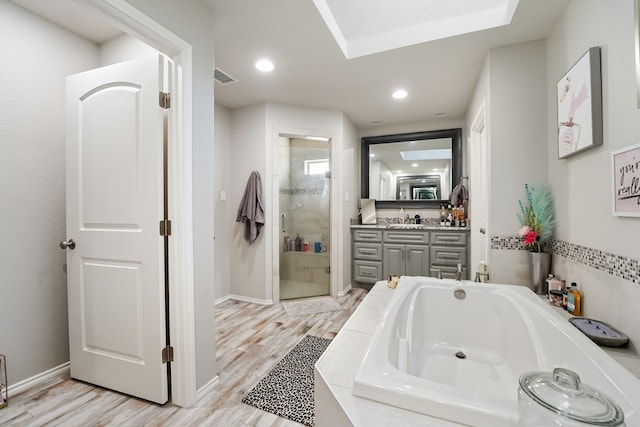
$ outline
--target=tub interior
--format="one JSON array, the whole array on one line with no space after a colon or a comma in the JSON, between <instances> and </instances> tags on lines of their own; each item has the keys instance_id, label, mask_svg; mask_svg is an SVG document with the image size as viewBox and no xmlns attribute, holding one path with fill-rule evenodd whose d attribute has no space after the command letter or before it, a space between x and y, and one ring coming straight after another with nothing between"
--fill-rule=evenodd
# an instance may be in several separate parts
<instances>
[{"instance_id":1,"label":"tub interior","mask_svg":"<svg viewBox=\"0 0 640 427\"><path fill-rule=\"evenodd\" d=\"M518 312L515 303L502 293L469 287L444 288L420 287L412 297L407 299L401 312L407 312L407 317L400 316L395 335L396 343L389 347L389 358L393 366L402 372L455 388L511 400L517 398L517 391L514 387L521 373L537 365L537 355L524 320ZM455 289L464 289L464 299L457 299L454 295Z\"/></svg>"}]
</instances>

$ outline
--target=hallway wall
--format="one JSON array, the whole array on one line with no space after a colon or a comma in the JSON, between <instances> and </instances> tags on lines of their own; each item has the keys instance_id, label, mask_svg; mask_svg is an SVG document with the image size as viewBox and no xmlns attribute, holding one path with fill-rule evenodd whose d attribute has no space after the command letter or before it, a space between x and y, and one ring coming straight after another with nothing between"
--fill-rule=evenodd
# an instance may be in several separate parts
<instances>
[{"instance_id":1,"label":"hallway wall","mask_svg":"<svg viewBox=\"0 0 640 427\"><path fill-rule=\"evenodd\" d=\"M98 64L99 50L97 46L7 1L0 1L0 92L5 97L0 106L0 139L2 146L0 153L0 255L0 353L6 354L9 380L14 384L63 364L69 361L68 342L66 278L66 253L57 246L65 237L65 79L67 75L95 68Z\"/></svg>"}]
</instances>

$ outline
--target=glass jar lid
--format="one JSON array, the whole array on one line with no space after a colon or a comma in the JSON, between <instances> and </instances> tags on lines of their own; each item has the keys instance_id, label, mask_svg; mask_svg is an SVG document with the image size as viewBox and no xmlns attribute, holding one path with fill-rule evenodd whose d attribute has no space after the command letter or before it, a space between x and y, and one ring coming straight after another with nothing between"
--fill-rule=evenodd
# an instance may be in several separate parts
<instances>
[{"instance_id":1,"label":"glass jar lid","mask_svg":"<svg viewBox=\"0 0 640 427\"><path fill-rule=\"evenodd\" d=\"M547 372L528 372L522 375L519 381L521 390L528 396L543 407L567 418L588 424L602 426L617 426L622 424L624 420L624 415L620 407L605 395L582 383L578 374L571 370L563 368L554 368L553 373Z\"/></svg>"}]
</instances>

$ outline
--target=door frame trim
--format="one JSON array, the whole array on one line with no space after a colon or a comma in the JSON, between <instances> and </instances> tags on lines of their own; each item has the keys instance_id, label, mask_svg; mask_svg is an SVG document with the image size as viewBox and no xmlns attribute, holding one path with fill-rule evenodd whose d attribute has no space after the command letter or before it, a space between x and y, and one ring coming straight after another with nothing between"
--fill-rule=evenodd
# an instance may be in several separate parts
<instances>
[{"instance_id":1,"label":"door frame trim","mask_svg":"<svg viewBox=\"0 0 640 427\"><path fill-rule=\"evenodd\" d=\"M486 262L489 267L491 264L491 235L489 219L491 207L489 203L491 199L490 188L491 172L489 152L488 126L486 108L486 99L482 99L470 127L469 145L468 154L470 169L472 175L471 179L474 183L475 195L480 194L483 198L484 202L483 204L484 212L479 211L477 207L471 206L470 217L477 218L481 218L486 215L486 224L478 224L484 226L486 230L484 246L486 259L482 260L480 253L482 248L479 243L474 245L473 231L471 232L470 255L470 267L469 271L473 272L478 266L480 261ZM484 138L486 161L486 169L480 156L483 133ZM481 177L483 172L486 174L487 188L483 190Z\"/></svg>"},{"instance_id":2,"label":"door frame trim","mask_svg":"<svg viewBox=\"0 0 640 427\"><path fill-rule=\"evenodd\" d=\"M171 400L176 406L189 407L196 401L196 370L194 302L192 177L190 173L192 162L192 88L193 60L192 45L123 0L75 0L80 4L87 6L102 15L121 30L147 44L171 58L174 64L172 83L172 106L169 119L172 124L169 137L168 181L169 191L168 203L173 232L169 245L170 281L170 312L171 344L174 348L175 360L173 364L171 383Z\"/></svg>"}]
</instances>

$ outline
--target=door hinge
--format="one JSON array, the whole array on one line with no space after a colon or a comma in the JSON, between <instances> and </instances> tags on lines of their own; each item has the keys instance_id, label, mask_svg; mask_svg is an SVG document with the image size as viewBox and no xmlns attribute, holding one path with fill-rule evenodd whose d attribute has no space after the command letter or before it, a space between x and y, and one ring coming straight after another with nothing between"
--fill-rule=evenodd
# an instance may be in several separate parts
<instances>
[{"instance_id":1,"label":"door hinge","mask_svg":"<svg viewBox=\"0 0 640 427\"><path fill-rule=\"evenodd\" d=\"M162 349L162 353L161 355L163 364L169 362L173 362L174 360L174 356L173 347L169 345L166 346L166 347Z\"/></svg>"},{"instance_id":2,"label":"door hinge","mask_svg":"<svg viewBox=\"0 0 640 427\"><path fill-rule=\"evenodd\" d=\"M166 237L167 236L171 236L171 221L169 220L161 220L159 224L159 228L160 236Z\"/></svg>"},{"instance_id":3,"label":"door hinge","mask_svg":"<svg viewBox=\"0 0 640 427\"><path fill-rule=\"evenodd\" d=\"M161 108L165 109L169 109L171 105L171 98L170 93L164 92L159 92L159 104Z\"/></svg>"}]
</instances>

